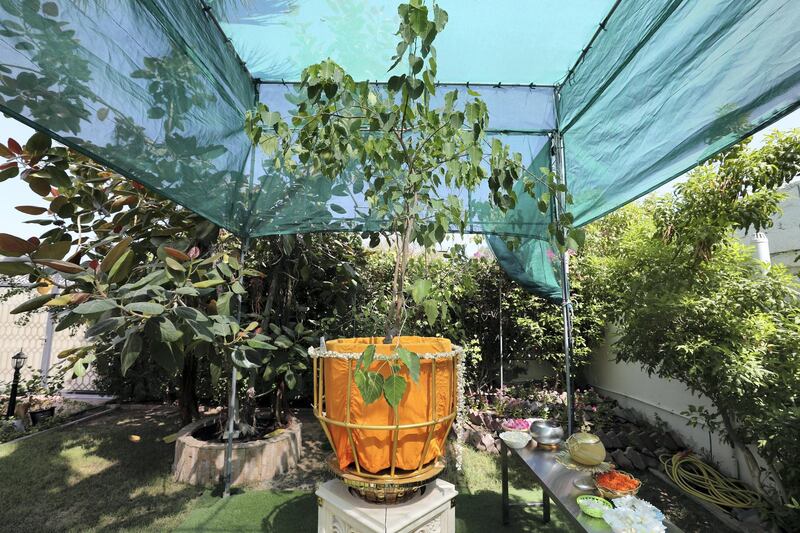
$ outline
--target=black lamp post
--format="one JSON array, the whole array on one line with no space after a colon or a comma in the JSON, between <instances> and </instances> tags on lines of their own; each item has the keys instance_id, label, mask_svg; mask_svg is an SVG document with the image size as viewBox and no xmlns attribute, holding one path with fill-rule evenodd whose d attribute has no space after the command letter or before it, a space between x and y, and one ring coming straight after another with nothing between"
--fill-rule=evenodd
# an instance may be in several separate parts
<instances>
[{"instance_id":1,"label":"black lamp post","mask_svg":"<svg viewBox=\"0 0 800 533\"><path fill-rule=\"evenodd\" d=\"M19 383L20 371L24 365L27 357L21 350L12 357L14 372L11 391L7 413L7 417L11 418L14 414L16 403Z\"/></svg>"}]
</instances>

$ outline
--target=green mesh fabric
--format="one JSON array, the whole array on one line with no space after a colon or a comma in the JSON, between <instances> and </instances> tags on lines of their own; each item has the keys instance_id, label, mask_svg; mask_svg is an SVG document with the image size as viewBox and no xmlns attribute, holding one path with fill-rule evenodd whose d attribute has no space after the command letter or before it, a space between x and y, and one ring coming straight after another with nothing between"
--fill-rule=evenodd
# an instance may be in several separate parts
<instances>
[{"instance_id":1,"label":"green mesh fabric","mask_svg":"<svg viewBox=\"0 0 800 533\"><path fill-rule=\"evenodd\" d=\"M536 225L538 236L519 239L505 239L497 235L488 235L487 240L495 257L508 276L530 292L558 302L562 301L561 284L560 257L557 249L547 237L549 235L547 227L550 221L549 215L542 214L536 205L530 204L517 206L528 222ZM532 159L528 169L532 174L541 176L540 168L551 168L551 144L548 139L541 147L539 152ZM546 191L546 187L541 184L536 187L537 194ZM513 211L508 218L513 218Z\"/></svg>"},{"instance_id":2,"label":"green mesh fabric","mask_svg":"<svg viewBox=\"0 0 800 533\"><path fill-rule=\"evenodd\" d=\"M240 232L244 213L239 209L248 190L242 173L250 147L243 129L243 115L255 102L255 89L249 76L210 17L193 1L66 1L50 2L1 0L0 9L0 110L41 130L223 226Z\"/></svg>"},{"instance_id":3,"label":"green mesh fabric","mask_svg":"<svg viewBox=\"0 0 800 533\"><path fill-rule=\"evenodd\" d=\"M305 64L332 56L359 79L385 80L397 22L394 0L110 0L0 0L0 109L240 235L375 229L387 223L371 218L360 197L358 172L346 173L335 184L309 176L270 175L243 133L243 113L259 100L288 113L285 95ZM548 136L559 129L565 139L566 179L575 199L576 222L583 225L651 190L797 107L800 97L800 2L792 0L592 0L519 2L515 0L439 0L450 13L448 28L437 42L440 79L463 91L469 82L489 104L492 132L521 153L534 171L549 154ZM558 299L558 282L544 221L531 200L521 193L518 207L502 216L488 206L485 191L450 191L460 196L470 212L469 232L522 238L510 250L501 239L490 239L497 257L513 277L535 292Z\"/></svg>"},{"instance_id":4,"label":"green mesh fabric","mask_svg":"<svg viewBox=\"0 0 800 533\"><path fill-rule=\"evenodd\" d=\"M576 199L575 212L577 224L585 224L658 187L795 108L800 100L800 2L783 0L750 0L702 1L650 0L620 3L587 56L560 90L560 128L564 137L568 183Z\"/></svg>"},{"instance_id":5,"label":"green mesh fabric","mask_svg":"<svg viewBox=\"0 0 800 533\"><path fill-rule=\"evenodd\" d=\"M391 74L386 72L397 43L397 0L207 0L227 34L255 77L267 80L297 81L303 67L330 57L345 68L355 79L386 81ZM447 28L436 40L439 81L446 82L545 84L553 85L563 77L612 5L614 0L541 0L531 1L509 0L438 0L438 4L449 13Z\"/></svg>"}]
</instances>

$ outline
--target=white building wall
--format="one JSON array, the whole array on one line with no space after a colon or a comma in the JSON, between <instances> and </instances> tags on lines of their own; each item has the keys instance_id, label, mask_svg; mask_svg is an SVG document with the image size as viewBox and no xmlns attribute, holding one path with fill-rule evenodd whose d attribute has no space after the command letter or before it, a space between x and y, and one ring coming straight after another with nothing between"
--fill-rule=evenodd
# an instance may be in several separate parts
<instances>
[{"instance_id":1,"label":"white building wall","mask_svg":"<svg viewBox=\"0 0 800 533\"><path fill-rule=\"evenodd\" d=\"M637 364L615 362L613 344L616 339L616 332L610 327L604 344L594 352L592 362L584 371L585 378L599 393L616 400L623 407L632 409L654 424L665 423L682 437L685 443L694 450L709 455L721 470L728 475L749 481L749 473L744 459L736 456L732 447L724 442L720 436L700 426L694 427L688 425L689 418L682 413L687 412L690 405L703 406L712 409L712 402L705 396L694 394L678 381L662 379L654 375L650 376Z\"/></svg>"}]
</instances>

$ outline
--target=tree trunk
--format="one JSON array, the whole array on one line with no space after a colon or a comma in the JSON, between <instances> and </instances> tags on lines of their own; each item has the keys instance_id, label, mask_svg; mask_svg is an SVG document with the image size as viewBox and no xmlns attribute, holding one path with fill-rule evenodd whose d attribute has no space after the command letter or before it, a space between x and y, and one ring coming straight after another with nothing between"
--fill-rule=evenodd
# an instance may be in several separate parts
<instances>
[{"instance_id":1,"label":"tree trunk","mask_svg":"<svg viewBox=\"0 0 800 533\"><path fill-rule=\"evenodd\" d=\"M771 500L761 484L761 472L756 458L752 451L742 439L736 430L732 419L730 415L726 410L718 409L719 413L728 436L735 449L740 451L745 457L748 469L751 475L758 483L758 491L767 501ZM780 501L772 503L779 507L788 502L788 496L780 478L770 464L766 465L772 475L775 486L775 490Z\"/></svg>"},{"instance_id":2,"label":"tree trunk","mask_svg":"<svg viewBox=\"0 0 800 533\"><path fill-rule=\"evenodd\" d=\"M400 236L392 284L392 308L389 309L386 328L386 338L384 342L391 342L391 339L400 332L402 325L405 308L404 283L409 260L411 239L414 227L410 215L404 223L403 230Z\"/></svg>"},{"instance_id":3,"label":"tree trunk","mask_svg":"<svg viewBox=\"0 0 800 533\"><path fill-rule=\"evenodd\" d=\"M197 388L197 358L192 354L186 354L184 358L184 363L183 370L181 375L180 390L178 401L182 424L186 425L199 418L199 412L196 386Z\"/></svg>"}]
</instances>

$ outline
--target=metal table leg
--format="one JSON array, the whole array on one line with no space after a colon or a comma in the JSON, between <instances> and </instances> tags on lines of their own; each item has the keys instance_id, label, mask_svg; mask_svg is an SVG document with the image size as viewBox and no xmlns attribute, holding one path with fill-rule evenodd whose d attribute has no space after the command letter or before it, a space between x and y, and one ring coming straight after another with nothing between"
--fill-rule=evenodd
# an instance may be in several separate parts
<instances>
[{"instance_id":1,"label":"metal table leg","mask_svg":"<svg viewBox=\"0 0 800 533\"><path fill-rule=\"evenodd\" d=\"M510 521L509 518L509 490L508 467L508 450L505 442L501 440L500 454L501 456L501 467L502 489L502 521L503 525L508 525Z\"/></svg>"},{"instance_id":2,"label":"metal table leg","mask_svg":"<svg viewBox=\"0 0 800 533\"><path fill-rule=\"evenodd\" d=\"M543 521L546 525L550 520L550 499L547 493L543 491Z\"/></svg>"}]
</instances>

